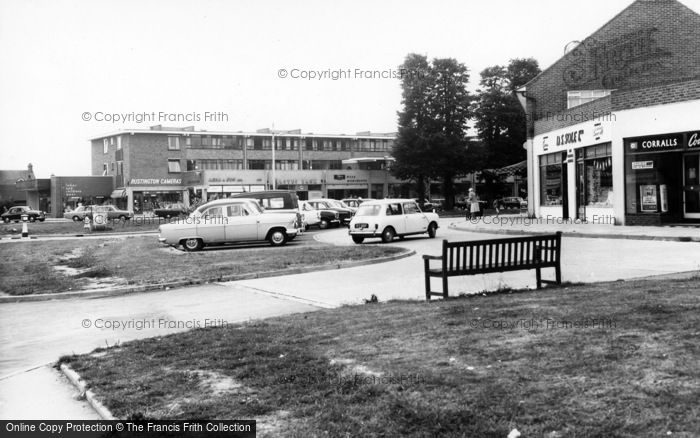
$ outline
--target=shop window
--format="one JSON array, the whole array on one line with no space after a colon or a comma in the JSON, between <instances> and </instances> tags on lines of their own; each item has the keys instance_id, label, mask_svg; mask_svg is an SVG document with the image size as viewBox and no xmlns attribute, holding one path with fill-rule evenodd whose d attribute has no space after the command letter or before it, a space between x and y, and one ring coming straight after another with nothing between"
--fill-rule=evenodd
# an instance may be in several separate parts
<instances>
[{"instance_id":1,"label":"shop window","mask_svg":"<svg viewBox=\"0 0 700 438\"><path fill-rule=\"evenodd\" d=\"M168 160L168 169L169 173L177 173L181 172L180 160Z\"/></svg>"},{"instance_id":2,"label":"shop window","mask_svg":"<svg viewBox=\"0 0 700 438\"><path fill-rule=\"evenodd\" d=\"M605 144L579 149L577 153L579 192L583 197L581 205L588 207L607 208L613 208L613 186L612 163L612 151L611 144Z\"/></svg>"},{"instance_id":3,"label":"shop window","mask_svg":"<svg viewBox=\"0 0 700 438\"><path fill-rule=\"evenodd\" d=\"M570 109L584 104L607 96L611 94L612 90L582 90L578 91L567 91L567 108Z\"/></svg>"},{"instance_id":4,"label":"shop window","mask_svg":"<svg viewBox=\"0 0 700 438\"><path fill-rule=\"evenodd\" d=\"M540 202L542 206L558 206L563 205L563 166L561 153L547 154L540 157L540 184L541 188L540 195Z\"/></svg>"},{"instance_id":5,"label":"shop window","mask_svg":"<svg viewBox=\"0 0 700 438\"><path fill-rule=\"evenodd\" d=\"M683 159L680 153L666 152L668 153L651 153L629 154L625 158L626 213L630 214L649 213L670 213L679 216L683 210L682 198L683 178Z\"/></svg>"},{"instance_id":6,"label":"shop window","mask_svg":"<svg viewBox=\"0 0 700 438\"><path fill-rule=\"evenodd\" d=\"M180 150L180 141L179 136L168 136L168 149L171 150Z\"/></svg>"}]
</instances>

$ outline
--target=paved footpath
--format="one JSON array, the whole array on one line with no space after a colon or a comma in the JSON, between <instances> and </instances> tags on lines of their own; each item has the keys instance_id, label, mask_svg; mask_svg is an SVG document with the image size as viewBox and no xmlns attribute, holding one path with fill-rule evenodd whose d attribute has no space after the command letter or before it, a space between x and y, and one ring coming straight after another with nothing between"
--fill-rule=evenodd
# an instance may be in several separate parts
<instances>
[{"instance_id":1,"label":"paved footpath","mask_svg":"<svg viewBox=\"0 0 700 438\"><path fill-rule=\"evenodd\" d=\"M0 419L89 419L94 413L85 403L75 400L75 391L48 365L63 355L85 353L97 348L135 339L163 335L206 325L220 325L314 310L315 306L276 298L246 290L239 290L210 284L202 286L166 291L96 299L76 299L0 304Z\"/></svg>"},{"instance_id":2,"label":"paved footpath","mask_svg":"<svg viewBox=\"0 0 700 438\"><path fill-rule=\"evenodd\" d=\"M241 289L246 288L315 303L328 307L361 303L375 293L380 300L399 299L425 299L422 254L440 255L442 239L455 240L476 240L506 237L499 234L463 231L472 225L461 219L442 219L436 240L421 236L395 241L392 245L410 248L416 251L416 255L390 263L373 265L328 272L317 272L284 277L240 281L222 284L228 287ZM690 271L700 271L700 243L692 242L569 237L566 233L562 240L562 279L568 282L591 282L620 280ZM535 288L535 271L519 271L505 273L449 278L450 295L496 290L502 287L521 288ZM345 229L317 235L320 241L337 244L348 244L349 238ZM543 278L553 278L553 269L543 270ZM433 289L441 291L439 281L433 279ZM548 231L555 232L557 228L551 227ZM622 227L611 227L611 232ZM370 239L365 244L379 241Z\"/></svg>"}]
</instances>

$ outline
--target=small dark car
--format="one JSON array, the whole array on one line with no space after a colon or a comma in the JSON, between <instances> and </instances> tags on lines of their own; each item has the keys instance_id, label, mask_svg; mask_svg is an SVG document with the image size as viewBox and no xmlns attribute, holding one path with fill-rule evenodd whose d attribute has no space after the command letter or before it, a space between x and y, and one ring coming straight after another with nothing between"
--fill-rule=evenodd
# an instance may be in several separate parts
<instances>
[{"instance_id":1,"label":"small dark car","mask_svg":"<svg viewBox=\"0 0 700 438\"><path fill-rule=\"evenodd\" d=\"M330 199L315 199L307 201L307 202L319 210L328 210L333 211L338 213L338 218L341 224L345 225L349 224L354 214L354 212L350 209L342 206L341 202Z\"/></svg>"},{"instance_id":2,"label":"small dark car","mask_svg":"<svg viewBox=\"0 0 700 438\"><path fill-rule=\"evenodd\" d=\"M183 216L187 215L189 212L185 205L181 203L174 203L170 204L166 204L161 208L154 209L155 216L165 218L169 218Z\"/></svg>"},{"instance_id":3,"label":"small dark car","mask_svg":"<svg viewBox=\"0 0 700 438\"><path fill-rule=\"evenodd\" d=\"M19 222L21 221L23 215L27 215L30 222L34 222L37 220L41 222L45 221L45 213L42 211L32 209L28 206L15 206L10 208L7 212L0 215L3 222L8 223L12 221Z\"/></svg>"}]
</instances>

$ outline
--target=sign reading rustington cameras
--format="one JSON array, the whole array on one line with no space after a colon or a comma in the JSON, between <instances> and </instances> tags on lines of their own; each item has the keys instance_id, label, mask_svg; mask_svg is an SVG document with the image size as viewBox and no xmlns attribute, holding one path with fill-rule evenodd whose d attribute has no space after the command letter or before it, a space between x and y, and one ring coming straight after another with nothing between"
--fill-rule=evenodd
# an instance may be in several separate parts
<instances>
[{"instance_id":1,"label":"sign reading rustington cameras","mask_svg":"<svg viewBox=\"0 0 700 438\"><path fill-rule=\"evenodd\" d=\"M129 181L131 186L151 186L174 185L179 186L183 183L181 178L133 178Z\"/></svg>"}]
</instances>

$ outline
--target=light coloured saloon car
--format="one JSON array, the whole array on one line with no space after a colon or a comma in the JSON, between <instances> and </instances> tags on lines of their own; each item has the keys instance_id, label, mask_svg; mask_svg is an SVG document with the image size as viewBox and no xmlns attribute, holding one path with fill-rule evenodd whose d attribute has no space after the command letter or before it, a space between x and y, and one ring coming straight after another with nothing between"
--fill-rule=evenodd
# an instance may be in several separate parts
<instances>
[{"instance_id":1,"label":"light coloured saloon car","mask_svg":"<svg viewBox=\"0 0 700 438\"><path fill-rule=\"evenodd\" d=\"M182 245L186 251L194 251L201 250L205 245L239 242L267 241L273 246L282 246L297 235L298 230L294 227L298 216L294 213L266 212L255 199L230 198L212 201L200 207L187 218L182 218L168 224L161 225L159 229L159 241L172 246Z\"/></svg>"},{"instance_id":2,"label":"light coloured saloon car","mask_svg":"<svg viewBox=\"0 0 700 438\"><path fill-rule=\"evenodd\" d=\"M355 243L360 244L367 238L381 238L384 243L390 242L396 237L402 237L411 235L426 234L431 238L435 238L438 227L438 215L432 212L422 212L415 201L404 199L385 199L364 202L360 205L357 212L350 222L349 233Z\"/></svg>"}]
</instances>

